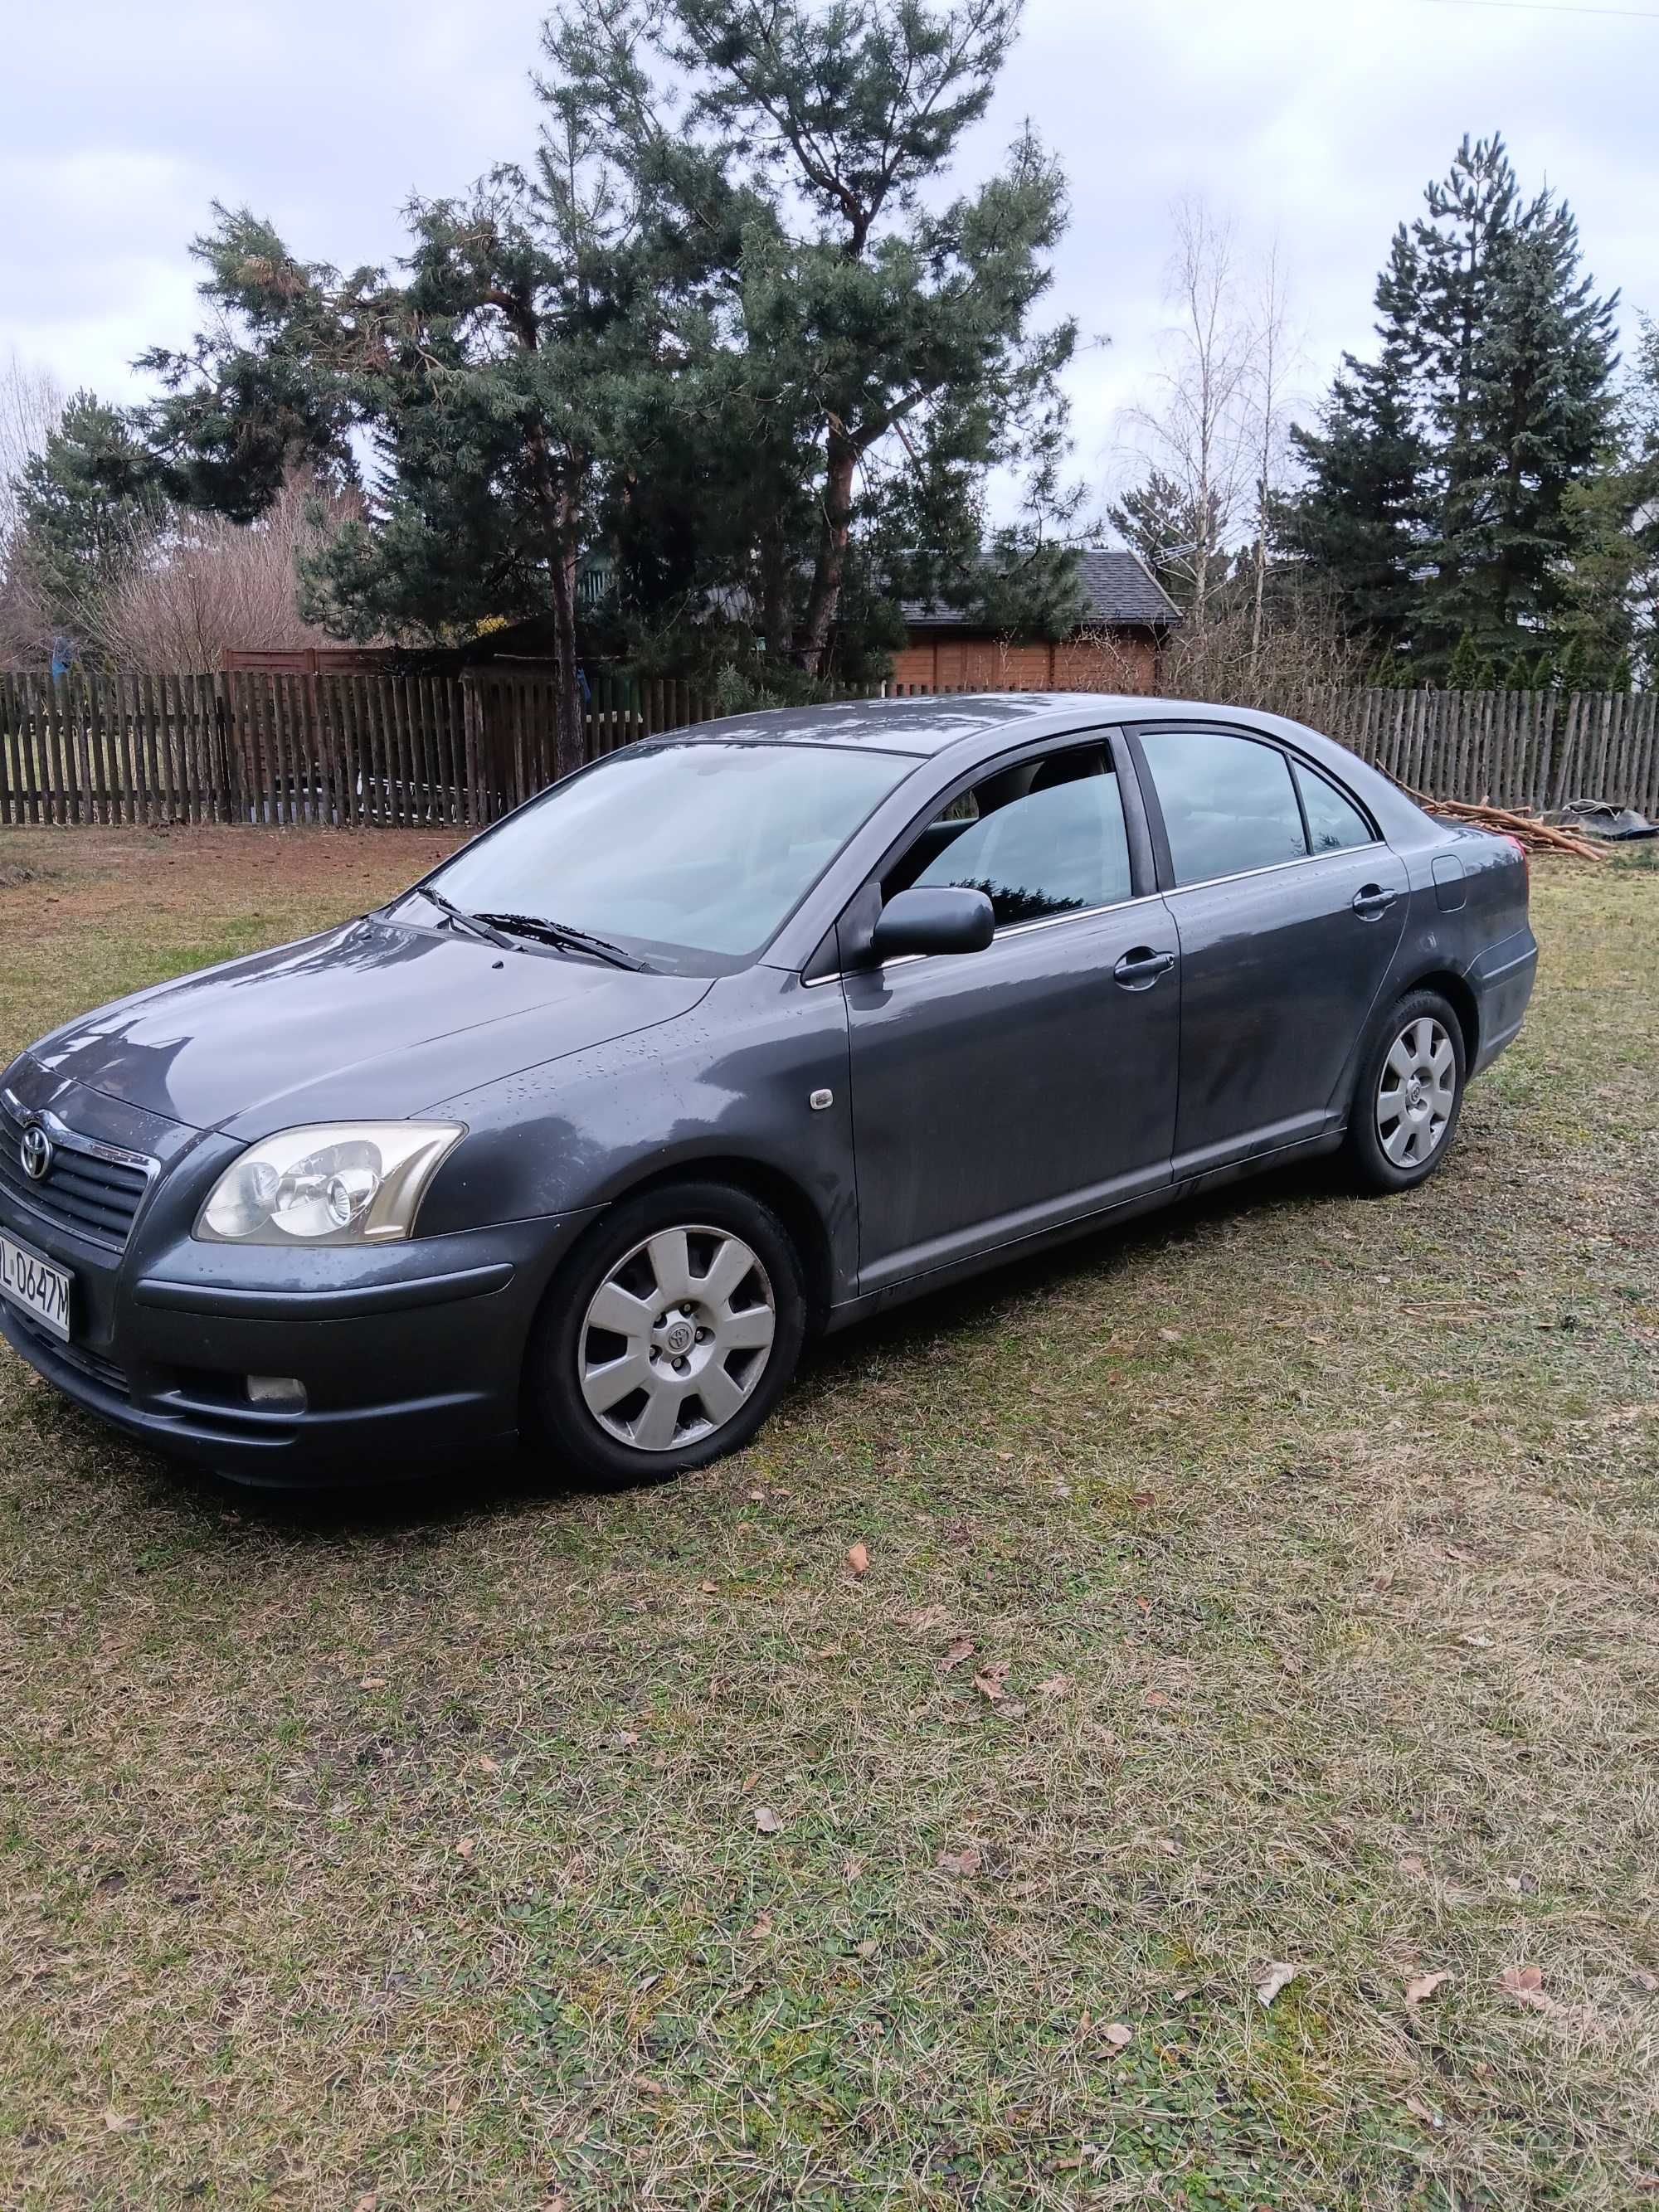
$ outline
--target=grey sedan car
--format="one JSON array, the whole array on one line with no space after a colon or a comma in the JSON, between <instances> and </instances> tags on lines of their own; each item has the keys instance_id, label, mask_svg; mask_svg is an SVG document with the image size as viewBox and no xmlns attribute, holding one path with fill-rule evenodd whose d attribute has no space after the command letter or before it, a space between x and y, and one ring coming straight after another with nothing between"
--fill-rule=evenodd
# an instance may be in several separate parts
<instances>
[{"instance_id":1,"label":"grey sedan car","mask_svg":"<svg viewBox=\"0 0 1659 2212\"><path fill-rule=\"evenodd\" d=\"M1021 695L890 701L738 717L637 744L586 768L506 818L388 906L317 937L141 993L53 1031L0 1077L0 1324L13 1348L80 1404L143 1439L252 1481L382 1479L520 1437L600 1479L696 1466L750 1439L787 1385L806 1339L974 1272L1265 1167L1341 1148L1364 1188L1398 1193L1435 1172L1454 1143L1463 1088L1517 1032L1536 966L1524 854L1512 841L1431 819L1385 778L1313 731L1260 714L1133 697Z\"/></svg>"}]
</instances>

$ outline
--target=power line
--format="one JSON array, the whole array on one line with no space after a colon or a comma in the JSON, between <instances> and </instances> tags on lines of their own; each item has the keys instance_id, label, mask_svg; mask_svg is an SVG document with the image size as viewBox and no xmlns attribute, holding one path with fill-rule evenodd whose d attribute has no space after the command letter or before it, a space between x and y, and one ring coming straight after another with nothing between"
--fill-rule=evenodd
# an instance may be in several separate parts
<instances>
[{"instance_id":1,"label":"power line","mask_svg":"<svg viewBox=\"0 0 1659 2212\"><path fill-rule=\"evenodd\" d=\"M1564 0L1428 0L1428 4L1471 6L1513 12L1544 13L1568 16L1593 16L1632 20L1659 21L1659 10L1589 5L1581 6L1564 4Z\"/></svg>"}]
</instances>

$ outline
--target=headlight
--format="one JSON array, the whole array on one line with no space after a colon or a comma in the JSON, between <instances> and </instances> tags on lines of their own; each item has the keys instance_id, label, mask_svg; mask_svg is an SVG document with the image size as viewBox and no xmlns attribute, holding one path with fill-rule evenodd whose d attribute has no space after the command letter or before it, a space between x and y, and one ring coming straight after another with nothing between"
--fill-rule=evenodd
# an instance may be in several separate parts
<instances>
[{"instance_id":1,"label":"headlight","mask_svg":"<svg viewBox=\"0 0 1659 2212\"><path fill-rule=\"evenodd\" d=\"M465 1132L458 1124L394 1122L313 1126L285 1132L254 1145L222 1176L203 1209L192 1234L200 1241L267 1244L346 1244L398 1240L410 1237L421 1199L437 1166Z\"/></svg>"}]
</instances>

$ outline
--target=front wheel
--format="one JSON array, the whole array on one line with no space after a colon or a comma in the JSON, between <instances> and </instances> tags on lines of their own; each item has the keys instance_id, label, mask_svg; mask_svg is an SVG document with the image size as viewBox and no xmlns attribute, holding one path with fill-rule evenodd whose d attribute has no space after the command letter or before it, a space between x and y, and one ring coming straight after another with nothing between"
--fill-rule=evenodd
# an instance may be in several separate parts
<instances>
[{"instance_id":1,"label":"front wheel","mask_svg":"<svg viewBox=\"0 0 1659 2212\"><path fill-rule=\"evenodd\" d=\"M596 1479L617 1483L651 1480L704 1464L749 1443L791 1380L805 1337L807 1313L800 1261L786 1229L769 1208L746 1193L721 1184L685 1181L621 1203L600 1219L555 1281L532 1337L526 1379L527 1425L532 1437Z\"/></svg>"},{"instance_id":2,"label":"front wheel","mask_svg":"<svg viewBox=\"0 0 1659 2212\"><path fill-rule=\"evenodd\" d=\"M1417 1186L1437 1169L1449 1149L1460 1116L1466 1067L1462 1029L1452 1007L1437 993L1423 989L1403 998L1380 1026L1360 1071L1350 1119L1348 1146L1351 1164L1363 1188L1378 1194L1397 1193Z\"/></svg>"}]
</instances>

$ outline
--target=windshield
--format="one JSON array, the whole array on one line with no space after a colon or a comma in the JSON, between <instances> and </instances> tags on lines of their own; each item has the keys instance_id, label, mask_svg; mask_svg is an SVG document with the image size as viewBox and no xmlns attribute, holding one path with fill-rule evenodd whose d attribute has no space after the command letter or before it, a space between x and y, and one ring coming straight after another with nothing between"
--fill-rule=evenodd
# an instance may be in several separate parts
<instances>
[{"instance_id":1,"label":"windshield","mask_svg":"<svg viewBox=\"0 0 1659 2212\"><path fill-rule=\"evenodd\" d=\"M714 740L636 746L601 762L523 808L432 877L432 889L470 915L539 918L625 948L652 963L705 970L735 966L763 948L856 829L916 763L910 757L852 748Z\"/></svg>"}]
</instances>

